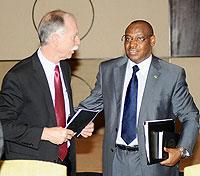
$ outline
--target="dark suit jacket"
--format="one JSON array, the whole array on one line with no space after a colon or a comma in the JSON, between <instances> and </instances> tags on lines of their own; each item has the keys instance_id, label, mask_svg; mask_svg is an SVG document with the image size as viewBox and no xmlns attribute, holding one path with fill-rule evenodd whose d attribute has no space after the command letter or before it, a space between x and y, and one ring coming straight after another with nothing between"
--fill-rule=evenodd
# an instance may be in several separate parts
<instances>
[{"instance_id":1,"label":"dark suit jacket","mask_svg":"<svg viewBox=\"0 0 200 176\"><path fill-rule=\"evenodd\" d=\"M55 162L57 161L58 146L47 141L41 141L42 132L44 127L53 127L57 126L56 121L53 102L47 80L42 66L36 52L32 56L21 61L17 64L8 72L4 78L0 95L0 118L2 122L5 144L5 159L20 159L41 160ZM67 93L68 93L71 111L70 114L73 115L72 96L70 84L71 78L71 72L69 64L65 61L61 61L60 64L63 75ZM69 152L69 159L71 162L70 166L73 174L75 171L75 151L74 140L72 140Z\"/></svg>"},{"instance_id":2,"label":"dark suit jacket","mask_svg":"<svg viewBox=\"0 0 200 176\"><path fill-rule=\"evenodd\" d=\"M187 84L185 80L185 73L184 69L178 66L171 64L153 56L152 59L147 78L144 92L140 109L137 129L139 150L142 171L144 176L162 176L171 175L176 176L179 174L178 167L170 167L162 166L158 163L153 165L147 165L146 153L145 148L144 129L143 127L144 121L149 120L173 118L179 118L183 125L183 129L178 145L187 149L191 155L198 133L198 128L199 112L194 103L193 99L188 90ZM122 94L126 69L128 58L126 57L121 57L103 62L100 66L95 87L92 91L91 95L84 100L79 106L81 108L100 110L104 109L105 121L105 131L103 149L103 168L104 176L112 176L112 170L113 160L115 153L115 147L120 118ZM130 165L134 165L134 163L130 163Z\"/></svg>"},{"instance_id":3,"label":"dark suit jacket","mask_svg":"<svg viewBox=\"0 0 200 176\"><path fill-rule=\"evenodd\" d=\"M3 152L4 141L3 140L3 134L1 122L0 123L0 159L1 159Z\"/></svg>"}]
</instances>

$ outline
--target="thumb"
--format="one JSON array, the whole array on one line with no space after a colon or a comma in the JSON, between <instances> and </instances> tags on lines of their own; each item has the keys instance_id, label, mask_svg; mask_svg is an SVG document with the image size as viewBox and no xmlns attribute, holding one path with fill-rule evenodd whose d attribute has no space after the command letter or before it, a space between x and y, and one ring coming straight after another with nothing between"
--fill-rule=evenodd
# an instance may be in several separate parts
<instances>
[{"instance_id":1,"label":"thumb","mask_svg":"<svg viewBox=\"0 0 200 176\"><path fill-rule=\"evenodd\" d=\"M169 152L169 149L165 147L164 146L164 150L165 152Z\"/></svg>"}]
</instances>

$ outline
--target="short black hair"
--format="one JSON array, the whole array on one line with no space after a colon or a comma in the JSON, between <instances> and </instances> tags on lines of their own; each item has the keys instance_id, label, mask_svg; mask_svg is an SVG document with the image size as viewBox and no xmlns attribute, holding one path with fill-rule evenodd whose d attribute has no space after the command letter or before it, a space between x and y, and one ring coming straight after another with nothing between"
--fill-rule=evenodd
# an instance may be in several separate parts
<instances>
[{"instance_id":1,"label":"short black hair","mask_svg":"<svg viewBox=\"0 0 200 176\"><path fill-rule=\"evenodd\" d=\"M152 25L148 22L144 20L134 20L136 21L132 21L127 28L131 25L137 24L138 23L142 23L146 25L148 29L149 35L152 36L154 35L154 31Z\"/></svg>"}]
</instances>

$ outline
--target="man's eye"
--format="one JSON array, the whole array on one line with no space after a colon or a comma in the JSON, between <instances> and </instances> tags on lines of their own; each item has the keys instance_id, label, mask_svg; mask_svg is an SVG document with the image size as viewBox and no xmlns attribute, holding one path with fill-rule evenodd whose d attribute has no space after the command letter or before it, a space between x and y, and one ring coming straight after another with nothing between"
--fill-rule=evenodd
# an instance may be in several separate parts
<instances>
[{"instance_id":1,"label":"man's eye","mask_svg":"<svg viewBox=\"0 0 200 176\"><path fill-rule=\"evenodd\" d=\"M133 38L127 37L126 36L125 41L126 41L130 42L132 39Z\"/></svg>"},{"instance_id":2,"label":"man's eye","mask_svg":"<svg viewBox=\"0 0 200 176\"><path fill-rule=\"evenodd\" d=\"M142 42L146 39L143 37L137 37L137 41Z\"/></svg>"}]
</instances>

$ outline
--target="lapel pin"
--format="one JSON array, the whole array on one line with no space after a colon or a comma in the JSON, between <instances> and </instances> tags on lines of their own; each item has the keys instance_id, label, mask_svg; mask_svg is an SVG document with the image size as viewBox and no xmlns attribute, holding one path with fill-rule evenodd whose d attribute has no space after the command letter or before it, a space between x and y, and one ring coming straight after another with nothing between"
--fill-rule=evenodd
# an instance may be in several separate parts
<instances>
[{"instance_id":1,"label":"lapel pin","mask_svg":"<svg viewBox=\"0 0 200 176\"><path fill-rule=\"evenodd\" d=\"M154 78L157 79L158 79L158 75L154 75Z\"/></svg>"}]
</instances>

